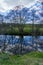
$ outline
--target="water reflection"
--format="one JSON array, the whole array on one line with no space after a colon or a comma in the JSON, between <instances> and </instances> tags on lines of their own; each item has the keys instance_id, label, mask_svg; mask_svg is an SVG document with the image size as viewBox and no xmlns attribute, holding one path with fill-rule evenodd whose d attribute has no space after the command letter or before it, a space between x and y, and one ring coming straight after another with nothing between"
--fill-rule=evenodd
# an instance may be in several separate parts
<instances>
[{"instance_id":1,"label":"water reflection","mask_svg":"<svg viewBox=\"0 0 43 65\"><path fill-rule=\"evenodd\" d=\"M8 35L0 35L0 45L3 43L7 43L11 44L20 43L20 36ZM22 39L23 44L28 45L28 44L32 44L32 41L33 37L31 36L23 36L23 41ZM42 40L43 42L43 36L37 36L37 39L35 36L33 41L36 40ZM33 43L35 43L34 41Z\"/></svg>"},{"instance_id":2,"label":"water reflection","mask_svg":"<svg viewBox=\"0 0 43 65\"><path fill-rule=\"evenodd\" d=\"M5 52L5 49L7 53L8 52L10 51L14 53L25 53L30 51L37 50L42 52L43 50L43 36L36 36L38 37L32 36L22 36L24 37L19 36L9 35L0 35L0 47L2 50L3 52L3 48Z\"/></svg>"}]
</instances>

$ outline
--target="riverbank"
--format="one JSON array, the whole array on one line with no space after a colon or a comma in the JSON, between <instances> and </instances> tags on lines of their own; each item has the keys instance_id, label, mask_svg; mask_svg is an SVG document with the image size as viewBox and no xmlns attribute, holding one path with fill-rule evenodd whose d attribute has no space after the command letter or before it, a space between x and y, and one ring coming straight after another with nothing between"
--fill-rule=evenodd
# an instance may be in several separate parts
<instances>
[{"instance_id":1,"label":"riverbank","mask_svg":"<svg viewBox=\"0 0 43 65\"><path fill-rule=\"evenodd\" d=\"M32 52L22 55L11 55L4 53L0 53L0 65L43 65L43 52Z\"/></svg>"},{"instance_id":2,"label":"riverbank","mask_svg":"<svg viewBox=\"0 0 43 65\"><path fill-rule=\"evenodd\" d=\"M43 35L43 24L9 24L11 23L7 24L3 23L4 24L0 24L0 34L13 35L33 35L33 31L36 35Z\"/></svg>"}]
</instances>

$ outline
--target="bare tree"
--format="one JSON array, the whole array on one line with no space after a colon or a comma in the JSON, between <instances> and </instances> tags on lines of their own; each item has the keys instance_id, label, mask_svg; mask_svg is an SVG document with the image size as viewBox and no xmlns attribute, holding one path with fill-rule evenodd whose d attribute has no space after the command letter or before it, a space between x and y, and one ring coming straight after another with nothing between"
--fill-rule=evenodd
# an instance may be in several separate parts
<instances>
[{"instance_id":1,"label":"bare tree","mask_svg":"<svg viewBox=\"0 0 43 65\"><path fill-rule=\"evenodd\" d=\"M22 16L23 12L21 12L21 9L18 13L18 15L15 19L15 22L18 22L16 23L18 26L19 31L20 35L19 37L20 39L21 49L20 53L22 53L22 49L23 41L23 31L25 24L26 21L24 17Z\"/></svg>"},{"instance_id":2,"label":"bare tree","mask_svg":"<svg viewBox=\"0 0 43 65\"><path fill-rule=\"evenodd\" d=\"M32 39L33 49L34 47L34 39L37 39L35 40L37 41L39 37L40 31L40 24L35 24L35 11L33 9L32 14L33 17L32 22ZM37 44L39 43L36 42L36 51L37 49Z\"/></svg>"}]
</instances>

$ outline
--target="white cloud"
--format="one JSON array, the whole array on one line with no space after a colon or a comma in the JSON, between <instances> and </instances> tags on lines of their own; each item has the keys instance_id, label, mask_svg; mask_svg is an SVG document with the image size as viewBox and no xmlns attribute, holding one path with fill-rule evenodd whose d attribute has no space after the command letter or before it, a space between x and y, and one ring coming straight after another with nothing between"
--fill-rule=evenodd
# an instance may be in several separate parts
<instances>
[{"instance_id":1,"label":"white cloud","mask_svg":"<svg viewBox=\"0 0 43 65\"><path fill-rule=\"evenodd\" d=\"M15 5L20 5L29 6L30 1L33 2L35 0L1 0L0 3L0 9L1 11L5 11L12 8L13 7L17 6Z\"/></svg>"},{"instance_id":2,"label":"white cloud","mask_svg":"<svg viewBox=\"0 0 43 65\"><path fill-rule=\"evenodd\" d=\"M7 4L3 1L5 0L1 0L0 3L0 11L4 11L8 9Z\"/></svg>"}]
</instances>

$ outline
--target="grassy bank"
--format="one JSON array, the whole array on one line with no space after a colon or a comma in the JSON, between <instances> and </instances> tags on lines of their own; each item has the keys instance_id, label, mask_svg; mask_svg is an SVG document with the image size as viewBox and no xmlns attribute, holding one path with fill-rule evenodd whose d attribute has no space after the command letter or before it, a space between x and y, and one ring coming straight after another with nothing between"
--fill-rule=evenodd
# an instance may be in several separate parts
<instances>
[{"instance_id":1,"label":"grassy bank","mask_svg":"<svg viewBox=\"0 0 43 65\"><path fill-rule=\"evenodd\" d=\"M11 55L3 53L0 53L0 65L43 65L43 52L32 52L22 55Z\"/></svg>"},{"instance_id":2,"label":"grassy bank","mask_svg":"<svg viewBox=\"0 0 43 65\"><path fill-rule=\"evenodd\" d=\"M21 24L4 24L0 25L0 34L8 34L19 35L23 34L24 35L32 35L32 32L34 28L34 32L39 34L43 35L43 25L41 24L42 25L36 24L38 25L34 24L36 25L30 24L23 24L25 25Z\"/></svg>"}]
</instances>

